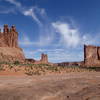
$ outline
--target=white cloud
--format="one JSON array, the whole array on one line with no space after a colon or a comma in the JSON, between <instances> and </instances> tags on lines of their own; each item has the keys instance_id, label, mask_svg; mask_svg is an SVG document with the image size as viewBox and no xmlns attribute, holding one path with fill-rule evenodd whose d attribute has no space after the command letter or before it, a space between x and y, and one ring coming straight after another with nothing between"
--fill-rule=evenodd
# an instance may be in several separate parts
<instances>
[{"instance_id":1,"label":"white cloud","mask_svg":"<svg viewBox=\"0 0 100 100\"><path fill-rule=\"evenodd\" d=\"M67 46L72 47L76 47L80 42L80 38L78 30L74 28L71 28L68 23L57 22L53 22L52 25L56 30L56 32L60 33L61 37L62 45L63 43Z\"/></svg>"},{"instance_id":2,"label":"white cloud","mask_svg":"<svg viewBox=\"0 0 100 100\"><path fill-rule=\"evenodd\" d=\"M33 19L34 20L39 24L37 25L41 25L42 24L40 20L38 18L35 12L35 8L33 7L27 10L24 10L22 13L26 16L31 16Z\"/></svg>"},{"instance_id":3,"label":"white cloud","mask_svg":"<svg viewBox=\"0 0 100 100\"><path fill-rule=\"evenodd\" d=\"M28 46L35 44L34 45L42 46L50 44L52 41L54 36L53 35L53 31L49 22L49 18L48 20L46 12L44 8L40 8L37 6L28 7L24 6L19 2L16 0L4 0L16 6L17 7L14 7L18 9L12 9L14 10L18 12L18 11L24 15L25 16L27 16L32 17L33 21L35 21L37 23L39 30L38 28L39 37L38 41L34 43L33 41L26 40L25 41L26 37L23 37L23 42L21 39L20 43L21 45L25 45L25 43L27 47ZM4 13L6 11L7 13L7 10L3 10Z\"/></svg>"},{"instance_id":4,"label":"white cloud","mask_svg":"<svg viewBox=\"0 0 100 100\"><path fill-rule=\"evenodd\" d=\"M39 8L38 6L34 6L30 7L24 6L19 2L16 0L5 0L5 1L10 3L14 5L15 5L15 7L11 6L13 7L13 12L11 13L19 12L25 16L27 16L32 17L33 21L35 21L37 23L38 27L38 32L39 36L37 37L39 37L38 41L35 42L35 43L28 38L30 40L26 40L25 41L26 37L23 37L23 42L21 39L20 43L21 45L25 45L26 43L26 46L33 45L33 44L36 45L40 46L38 45L42 46L47 45L51 43L54 37L54 33L52 32L54 32L52 28L51 27L51 23L50 25L49 18L47 16L46 12L44 8ZM9 12L7 12L6 8L7 9L5 6L6 9L4 9L3 8L2 13L6 12L8 13L12 11L9 10Z\"/></svg>"},{"instance_id":5,"label":"white cloud","mask_svg":"<svg viewBox=\"0 0 100 100\"><path fill-rule=\"evenodd\" d=\"M46 38L41 37L39 40L35 41L30 40L30 38L28 36L24 35L19 41L19 43L20 45L25 47L32 46L36 46L40 47L43 46L41 47L48 45L49 44L51 40L50 37L46 37Z\"/></svg>"},{"instance_id":6,"label":"white cloud","mask_svg":"<svg viewBox=\"0 0 100 100\"><path fill-rule=\"evenodd\" d=\"M63 43L65 47L75 47L73 48L81 46L85 44L90 45L94 45L98 44L99 41L100 43L99 38L100 36L98 35L92 35L91 37L91 34L85 34L87 33L81 34L78 29L75 25L71 25L70 27L70 24L66 22L62 22L58 21L57 22L53 22L52 25L55 30L55 32L60 34L60 42L61 44L59 45L63 45Z\"/></svg>"},{"instance_id":7,"label":"white cloud","mask_svg":"<svg viewBox=\"0 0 100 100\"><path fill-rule=\"evenodd\" d=\"M59 49L55 49L51 51L47 51L49 58L50 61L53 62L59 62L72 61L79 61L83 60L82 56L83 57L82 51L78 52L76 52L78 51L73 49L74 53L73 51L72 53L70 49L65 50L67 49L61 49L63 50ZM80 58L80 56L81 56L81 57Z\"/></svg>"},{"instance_id":8,"label":"white cloud","mask_svg":"<svg viewBox=\"0 0 100 100\"><path fill-rule=\"evenodd\" d=\"M44 24L44 22L42 22L47 20L46 16L47 18L47 15L44 8L39 8L38 6L34 6L30 8L25 9L27 8L25 8L22 10L21 11L23 15L32 17L32 18L41 28ZM43 20L40 20L41 19Z\"/></svg>"},{"instance_id":9,"label":"white cloud","mask_svg":"<svg viewBox=\"0 0 100 100\"><path fill-rule=\"evenodd\" d=\"M60 36L58 40L56 45L58 45L59 45L61 48L64 43L64 47L75 47L85 44L95 44L99 39L99 37L93 37L87 34L82 35L79 31L77 27L75 27L75 25L70 26L70 24L66 22L56 21L58 22L52 22L52 25L51 25L48 17L47 16L46 12L44 8L40 8L36 6L31 7L29 8L25 6L22 6L22 4L16 0L4 0L6 1L16 6L15 7L15 8L11 9L8 10L8 8L3 11L3 9L1 13L8 13L13 12L14 14L14 9L16 13L17 10L18 11L25 16L27 16L32 17L33 21L35 21L39 26L39 39L36 40L38 41L29 40L31 39L27 36L23 36L21 40L19 42L20 45L26 47L30 46L34 48L34 46L39 46L39 47L43 46L47 46L51 44L51 46L52 48L54 44L51 42L56 39L56 34L54 34L55 32L59 33ZM77 52L73 50L72 53L68 48L66 51L66 48L64 49L56 49L57 46L56 47L54 46L56 48L52 49L38 49L35 51L30 51L32 50L26 51L24 50L27 57L32 57L33 52L34 53L38 54L40 52L46 52L48 54L49 58L49 60L54 62L65 61L73 61L82 59L82 52ZM15 10L16 7L17 9Z\"/></svg>"},{"instance_id":10,"label":"white cloud","mask_svg":"<svg viewBox=\"0 0 100 100\"><path fill-rule=\"evenodd\" d=\"M48 53L50 63L51 62L65 62L69 61L67 62L76 61L82 61L83 59L83 54L80 52L78 52L78 53L74 51L75 52L68 52L65 50L62 52L59 51Z\"/></svg>"},{"instance_id":11,"label":"white cloud","mask_svg":"<svg viewBox=\"0 0 100 100\"><path fill-rule=\"evenodd\" d=\"M37 24L41 26L42 24L42 23L39 18L39 16L42 17L46 16L46 13L44 8L40 8L36 6L34 6L30 8L26 7L27 6L22 6L22 4L16 0L4 0L16 6L17 7L17 11L18 11L23 14L23 15L32 17L32 18ZM7 10L2 11L4 12ZM14 7L13 6L13 8L14 8Z\"/></svg>"},{"instance_id":12,"label":"white cloud","mask_svg":"<svg viewBox=\"0 0 100 100\"><path fill-rule=\"evenodd\" d=\"M33 45L33 41L32 43L29 38L27 36L23 36L23 37L19 42L19 44L25 46L25 45L28 46Z\"/></svg>"},{"instance_id":13,"label":"white cloud","mask_svg":"<svg viewBox=\"0 0 100 100\"><path fill-rule=\"evenodd\" d=\"M21 3L16 1L17 0L4 0L6 1L17 6L17 7L21 7Z\"/></svg>"},{"instance_id":14,"label":"white cloud","mask_svg":"<svg viewBox=\"0 0 100 100\"><path fill-rule=\"evenodd\" d=\"M82 44L91 45L99 45L100 43L100 37L99 33L95 34L91 34L93 35L87 34L83 35L81 43L82 41Z\"/></svg>"},{"instance_id":15,"label":"white cloud","mask_svg":"<svg viewBox=\"0 0 100 100\"><path fill-rule=\"evenodd\" d=\"M15 13L15 8L10 6L6 6L0 5L0 14L5 14L14 13L15 15L16 11Z\"/></svg>"},{"instance_id":16,"label":"white cloud","mask_svg":"<svg viewBox=\"0 0 100 100\"><path fill-rule=\"evenodd\" d=\"M16 9L8 8L10 9L5 9L5 7L1 6L0 7L0 13L2 14L15 13L14 9L15 10Z\"/></svg>"}]
</instances>

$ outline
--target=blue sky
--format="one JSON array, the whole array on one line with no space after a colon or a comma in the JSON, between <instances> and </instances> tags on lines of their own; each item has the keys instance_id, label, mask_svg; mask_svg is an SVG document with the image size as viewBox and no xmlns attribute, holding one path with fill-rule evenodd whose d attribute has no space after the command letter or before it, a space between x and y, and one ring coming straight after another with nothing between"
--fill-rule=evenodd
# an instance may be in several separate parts
<instances>
[{"instance_id":1,"label":"blue sky","mask_svg":"<svg viewBox=\"0 0 100 100\"><path fill-rule=\"evenodd\" d=\"M51 62L55 62L74 61L79 61L83 60L83 46L84 44L91 45L100 45L100 0L0 0L0 26L2 29L4 24L8 24L10 26L14 24L16 26L17 30L19 33L19 44L21 48L23 48L26 57L29 58L40 59L40 54L43 53L47 53L49 58L50 63Z\"/></svg>"}]
</instances>

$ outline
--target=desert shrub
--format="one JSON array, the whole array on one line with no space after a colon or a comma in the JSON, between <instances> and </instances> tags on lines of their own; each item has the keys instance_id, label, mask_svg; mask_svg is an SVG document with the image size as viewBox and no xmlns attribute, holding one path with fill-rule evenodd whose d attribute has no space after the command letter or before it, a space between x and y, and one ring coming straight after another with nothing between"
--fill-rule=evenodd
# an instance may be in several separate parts
<instances>
[{"instance_id":1,"label":"desert shrub","mask_svg":"<svg viewBox=\"0 0 100 100\"><path fill-rule=\"evenodd\" d=\"M1 64L9 64L9 62L3 61L1 62L0 63Z\"/></svg>"},{"instance_id":2,"label":"desert shrub","mask_svg":"<svg viewBox=\"0 0 100 100\"><path fill-rule=\"evenodd\" d=\"M13 65L9 65L9 67L11 70L14 66Z\"/></svg>"},{"instance_id":3,"label":"desert shrub","mask_svg":"<svg viewBox=\"0 0 100 100\"><path fill-rule=\"evenodd\" d=\"M48 67L52 66L48 64L44 64L40 63L42 64L38 64L37 63L38 67Z\"/></svg>"},{"instance_id":4,"label":"desert shrub","mask_svg":"<svg viewBox=\"0 0 100 100\"><path fill-rule=\"evenodd\" d=\"M90 70L91 71L100 71L100 67L87 67L86 69Z\"/></svg>"},{"instance_id":5,"label":"desert shrub","mask_svg":"<svg viewBox=\"0 0 100 100\"><path fill-rule=\"evenodd\" d=\"M20 64L20 66L22 66L33 67L35 66L35 64L27 63L25 64Z\"/></svg>"},{"instance_id":6,"label":"desert shrub","mask_svg":"<svg viewBox=\"0 0 100 100\"><path fill-rule=\"evenodd\" d=\"M29 71L27 72L24 73L30 76L31 76L33 75L33 71Z\"/></svg>"},{"instance_id":7,"label":"desert shrub","mask_svg":"<svg viewBox=\"0 0 100 100\"><path fill-rule=\"evenodd\" d=\"M41 72L40 74L39 70L34 71L32 70L28 70L24 73L30 76L35 75L41 75Z\"/></svg>"},{"instance_id":8,"label":"desert shrub","mask_svg":"<svg viewBox=\"0 0 100 100\"><path fill-rule=\"evenodd\" d=\"M54 67L54 71L59 71L58 67Z\"/></svg>"},{"instance_id":9,"label":"desert shrub","mask_svg":"<svg viewBox=\"0 0 100 100\"><path fill-rule=\"evenodd\" d=\"M14 62L15 65L19 65L21 63L18 61L14 61Z\"/></svg>"},{"instance_id":10,"label":"desert shrub","mask_svg":"<svg viewBox=\"0 0 100 100\"><path fill-rule=\"evenodd\" d=\"M2 65L0 65L0 71L4 70Z\"/></svg>"},{"instance_id":11,"label":"desert shrub","mask_svg":"<svg viewBox=\"0 0 100 100\"><path fill-rule=\"evenodd\" d=\"M58 67L50 66L45 67L46 70L54 71L58 71Z\"/></svg>"},{"instance_id":12,"label":"desert shrub","mask_svg":"<svg viewBox=\"0 0 100 100\"><path fill-rule=\"evenodd\" d=\"M32 73L35 75L41 75L41 72L40 74L39 70L35 71Z\"/></svg>"}]
</instances>

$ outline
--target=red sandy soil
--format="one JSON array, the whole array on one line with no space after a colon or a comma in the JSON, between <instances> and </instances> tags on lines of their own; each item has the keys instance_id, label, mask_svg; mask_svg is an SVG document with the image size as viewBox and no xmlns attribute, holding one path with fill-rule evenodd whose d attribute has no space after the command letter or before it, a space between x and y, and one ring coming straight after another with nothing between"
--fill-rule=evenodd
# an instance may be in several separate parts
<instances>
[{"instance_id":1,"label":"red sandy soil","mask_svg":"<svg viewBox=\"0 0 100 100\"><path fill-rule=\"evenodd\" d=\"M79 73L72 72L74 73L62 74L56 75L54 74L50 75L32 76L24 76L26 75L20 76L11 76L13 75L5 76L0 76L0 100L100 100L100 72L77 72Z\"/></svg>"},{"instance_id":2,"label":"red sandy soil","mask_svg":"<svg viewBox=\"0 0 100 100\"><path fill-rule=\"evenodd\" d=\"M31 66L13 65L14 64L11 65L3 64L1 65L0 66L0 76L3 76L1 75L6 76L23 76L31 74L29 73L34 73L31 75L47 75L51 74L49 75L54 74L58 74L56 75L62 74L74 72L96 72L94 70L90 70L76 67L77 68L68 68L66 67L62 68L64 67L50 66L44 66L40 67L39 64L36 68L36 66L29 67Z\"/></svg>"}]
</instances>

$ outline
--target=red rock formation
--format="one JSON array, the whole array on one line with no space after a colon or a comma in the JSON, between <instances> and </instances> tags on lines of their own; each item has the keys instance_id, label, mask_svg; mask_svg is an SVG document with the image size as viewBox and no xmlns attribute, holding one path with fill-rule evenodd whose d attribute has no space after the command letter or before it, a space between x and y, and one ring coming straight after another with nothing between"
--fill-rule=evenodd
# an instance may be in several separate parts
<instances>
[{"instance_id":1,"label":"red rock formation","mask_svg":"<svg viewBox=\"0 0 100 100\"><path fill-rule=\"evenodd\" d=\"M87 67L94 66L95 67L96 66L100 67L100 47L96 46L88 45L89 46L84 45L84 62L85 66L89 66Z\"/></svg>"},{"instance_id":2,"label":"red rock formation","mask_svg":"<svg viewBox=\"0 0 100 100\"><path fill-rule=\"evenodd\" d=\"M6 46L11 47L16 47L17 49L18 45L18 32L16 32L16 29L14 25L13 25L9 30L8 25L4 25L4 30L2 34L3 34L4 41L2 42L4 42Z\"/></svg>"},{"instance_id":3,"label":"red rock formation","mask_svg":"<svg viewBox=\"0 0 100 100\"><path fill-rule=\"evenodd\" d=\"M100 67L100 47L96 46L88 45L84 45L84 61L80 62L67 62L57 63L58 66L78 66L91 67Z\"/></svg>"},{"instance_id":4,"label":"red rock formation","mask_svg":"<svg viewBox=\"0 0 100 100\"><path fill-rule=\"evenodd\" d=\"M20 61L25 59L22 49L18 46L18 31L17 33L16 29L14 25L9 29L8 25L5 24L4 27L3 32L0 31L0 61L12 61L19 60Z\"/></svg>"},{"instance_id":5,"label":"red rock formation","mask_svg":"<svg viewBox=\"0 0 100 100\"><path fill-rule=\"evenodd\" d=\"M25 63L34 63L37 62L33 59L25 59Z\"/></svg>"},{"instance_id":6,"label":"red rock formation","mask_svg":"<svg viewBox=\"0 0 100 100\"><path fill-rule=\"evenodd\" d=\"M44 53L41 54L41 58L40 62L43 63L48 63L48 58L47 54L42 54Z\"/></svg>"},{"instance_id":7,"label":"red rock formation","mask_svg":"<svg viewBox=\"0 0 100 100\"><path fill-rule=\"evenodd\" d=\"M58 63L55 65L62 66L67 66L65 67L70 66L68 67L75 66L81 66L85 63L82 61L78 62L66 62Z\"/></svg>"},{"instance_id":8,"label":"red rock formation","mask_svg":"<svg viewBox=\"0 0 100 100\"><path fill-rule=\"evenodd\" d=\"M41 57L41 59L39 61L35 60L34 64L51 64L48 62L48 58L47 54L43 54L42 52Z\"/></svg>"}]
</instances>

